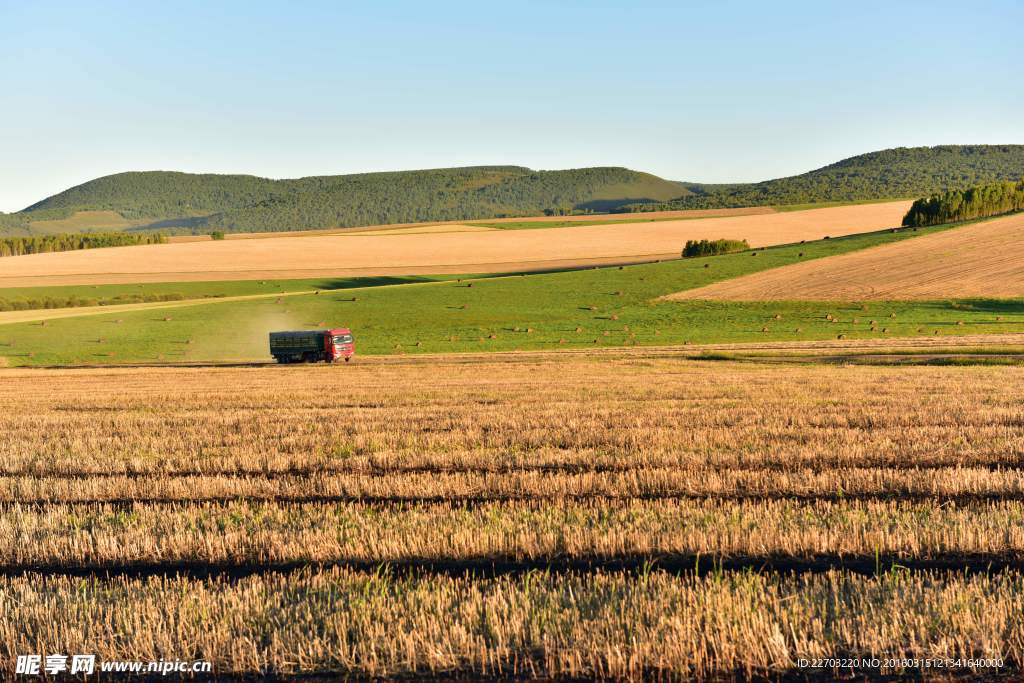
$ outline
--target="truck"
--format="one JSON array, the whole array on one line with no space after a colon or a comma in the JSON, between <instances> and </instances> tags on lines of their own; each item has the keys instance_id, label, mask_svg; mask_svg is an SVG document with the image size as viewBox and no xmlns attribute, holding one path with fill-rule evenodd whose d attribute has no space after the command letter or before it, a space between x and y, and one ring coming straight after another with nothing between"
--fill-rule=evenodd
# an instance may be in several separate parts
<instances>
[{"instance_id":1,"label":"truck","mask_svg":"<svg viewBox=\"0 0 1024 683\"><path fill-rule=\"evenodd\" d=\"M300 363L350 361L355 353L353 336L350 329L346 328L271 332L269 336L270 353L278 363Z\"/></svg>"}]
</instances>

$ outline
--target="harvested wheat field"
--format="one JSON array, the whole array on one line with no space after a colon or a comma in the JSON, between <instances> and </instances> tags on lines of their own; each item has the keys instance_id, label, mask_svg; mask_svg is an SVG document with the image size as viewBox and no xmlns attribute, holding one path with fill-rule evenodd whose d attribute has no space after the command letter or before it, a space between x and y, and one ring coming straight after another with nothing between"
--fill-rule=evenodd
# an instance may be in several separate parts
<instances>
[{"instance_id":1,"label":"harvested wheat field","mask_svg":"<svg viewBox=\"0 0 1024 683\"><path fill-rule=\"evenodd\" d=\"M29 255L4 259L0 266L0 287L42 285L318 277L327 276L510 272L677 257L688 238L746 238L754 247L876 230L898 225L910 202L891 202L780 213L529 230L485 230L416 234L341 234L160 244Z\"/></svg>"},{"instance_id":2,"label":"harvested wheat field","mask_svg":"<svg viewBox=\"0 0 1024 683\"><path fill-rule=\"evenodd\" d=\"M100 659L157 659L181 655L211 660L216 674L340 674L381 677L432 675L651 678L784 675L803 657L971 658L962 671L1021 666L1024 649L1024 368L781 366L696 361L664 349L601 354L411 359L343 366L0 370L0 591L9 599L0 648L0 667L9 676L16 652L95 652ZM882 669L893 674L919 665L899 663Z\"/></svg>"},{"instance_id":3,"label":"harvested wheat field","mask_svg":"<svg viewBox=\"0 0 1024 683\"><path fill-rule=\"evenodd\" d=\"M679 300L708 299L742 301L787 300L918 300L954 298L1024 297L1024 214L1017 214L903 242L761 272L671 295L666 299Z\"/></svg>"}]
</instances>

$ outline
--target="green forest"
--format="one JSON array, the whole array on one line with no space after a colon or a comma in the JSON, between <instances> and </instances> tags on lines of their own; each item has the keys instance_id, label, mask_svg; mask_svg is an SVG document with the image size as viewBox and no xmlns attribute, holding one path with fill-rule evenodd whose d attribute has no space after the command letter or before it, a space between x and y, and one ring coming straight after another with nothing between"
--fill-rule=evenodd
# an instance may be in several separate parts
<instances>
[{"instance_id":1,"label":"green forest","mask_svg":"<svg viewBox=\"0 0 1024 683\"><path fill-rule=\"evenodd\" d=\"M667 202L641 203L617 207L616 212L740 207L770 205L774 206L826 202L838 202L919 197L998 180L1014 180L1024 175L1024 145L1006 145L992 146L973 145L889 149L858 156L800 175L750 184L707 186L688 184L690 193Z\"/></svg>"},{"instance_id":2,"label":"green forest","mask_svg":"<svg viewBox=\"0 0 1024 683\"><path fill-rule=\"evenodd\" d=\"M623 168L592 168L557 171L535 171L513 165L335 176L320 176L291 180L273 180L251 176L150 172L124 173L96 179L34 204L18 214L0 217L0 227L24 227L26 221L69 217L75 211L116 211L127 219L148 221L144 228L196 232L251 232L346 227L392 223L597 212L604 212L624 203L667 200L687 191L681 184Z\"/></svg>"},{"instance_id":3,"label":"green forest","mask_svg":"<svg viewBox=\"0 0 1024 683\"><path fill-rule=\"evenodd\" d=\"M1024 210L1024 179L1018 182L996 182L978 186L963 190L952 190L947 192L916 200L903 220L903 226L917 227L936 225L999 215Z\"/></svg>"},{"instance_id":4,"label":"green forest","mask_svg":"<svg viewBox=\"0 0 1024 683\"><path fill-rule=\"evenodd\" d=\"M116 232L113 233L63 234L26 237L0 238L0 257L14 256L105 247L163 243L167 240L161 233L136 233Z\"/></svg>"}]
</instances>

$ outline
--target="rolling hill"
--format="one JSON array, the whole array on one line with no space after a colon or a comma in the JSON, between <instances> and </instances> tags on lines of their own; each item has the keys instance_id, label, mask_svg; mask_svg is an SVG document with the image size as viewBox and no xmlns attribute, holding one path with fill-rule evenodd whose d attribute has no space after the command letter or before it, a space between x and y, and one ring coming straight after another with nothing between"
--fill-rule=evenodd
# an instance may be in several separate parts
<instances>
[{"instance_id":1,"label":"rolling hill","mask_svg":"<svg viewBox=\"0 0 1024 683\"><path fill-rule=\"evenodd\" d=\"M665 180L653 175L615 166L538 172L521 166L489 166L312 177L278 180L245 175L192 174L161 171L122 173L95 179L47 198L15 214L0 214L0 235L15 236L105 230L162 230L166 232L252 232L287 231L428 221L469 220L571 213L706 209L919 197L946 190L1024 176L1024 145L979 146L973 145L890 149L857 156L801 175L750 184L705 184Z\"/></svg>"},{"instance_id":2,"label":"rolling hill","mask_svg":"<svg viewBox=\"0 0 1024 683\"><path fill-rule=\"evenodd\" d=\"M0 288L21 285L165 282L187 280L306 278L336 276L388 276L417 274L517 272L678 257L687 239L745 238L754 247L858 233L898 226L911 202L901 201L792 212L775 212L763 214L527 230L500 230L448 224L438 232L336 231L332 234L279 234L272 238L183 241L175 243L33 254L6 259L0 272Z\"/></svg>"},{"instance_id":3,"label":"rolling hill","mask_svg":"<svg viewBox=\"0 0 1024 683\"><path fill-rule=\"evenodd\" d=\"M1019 180L1024 174L1024 145L967 145L887 149L857 156L800 175L750 184L706 186L686 182L689 193L666 203L641 203L614 208L621 211L669 210L855 201L879 199L913 198L998 180Z\"/></svg>"},{"instance_id":4,"label":"rolling hill","mask_svg":"<svg viewBox=\"0 0 1024 683\"><path fill-rule=\"evenodd\" d=\"M489 218L583 211L607 211L625 203L663 201L689 191L681 184L644 173L614 167L543 171L513 166L491 166L276 180L244 175L190 174L164 171L123 173L95 179L43 200L18 213L0 217L0 229L12 234L91 229L90 220L102 221L107 230L118 215L129 223L122 229L213 230L252 232L358 226L391 223Z\"/></svg>"},{"instance_id":5,"label":"rolling hill","mask_svg":"<svg viewBox=\"0 0 1024 683\"><path fill-rule=\"evenodd\" d=\"M1024 214L1015 214L909 240L822 259L800 263L686 290L666 297L671 300L770 301L847 301L975 299L988 300L983 306L1017 311L1021 308L1018 300L995 305L994 297L1019 299L1024 293Z\"/></svg>"}]
</instances>

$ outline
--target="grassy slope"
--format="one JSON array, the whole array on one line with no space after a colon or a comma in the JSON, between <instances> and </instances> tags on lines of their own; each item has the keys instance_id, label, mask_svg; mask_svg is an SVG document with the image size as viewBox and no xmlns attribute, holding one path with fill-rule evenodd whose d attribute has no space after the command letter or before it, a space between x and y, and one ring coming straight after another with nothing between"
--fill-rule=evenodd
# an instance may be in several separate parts
<instances>
[{"instance_id":1,"label":"grassy slope","mask_svg":"<svg viewBox=\"0 0 1024 683\"><path fill-rule=\"evenodd\" d=\"M451 279L458 276L439 275L435 276L398 276L261 280L150 283L128 284L76 285L41 287L0 288L0 312L4 309L4 302L52 300L62 302L69 299L94 300L98 303L114 304L129 302L134 299L167 295L180 295L180 299L192 299L213 298L309 290L313 289L332 290Z\"/></svg>"},{"instance_id":2,"label":"grassy slope","mask_svg":"<svg viewBox=\"0 0 1024 683\"><path fill-rule=\"evenodd\" d=\"M0 326L0 354L10 365L63 364L173 360L266 359L266 333L273 329L345 324L356 330L360 353L430 352L570 348L638 344L663 344L834 339L840 333L851 339L917 335L1024 331L1024 303L1013 301L871 303L863 310L859 303L782 303L661 302L657 296L797 261L832 255L930 233L945 227L914 232L883 232L761 250L730 255L653 264L525 276L496 277L469 282L442 282L355 289L339 292L254 301L204 304L168 311L169 321L159 312L146 311ZM878 320L878 332L869 331L869 320ZM826 320L828 314L841 318L841 324Z\"/></svg>"}]
</instances>

